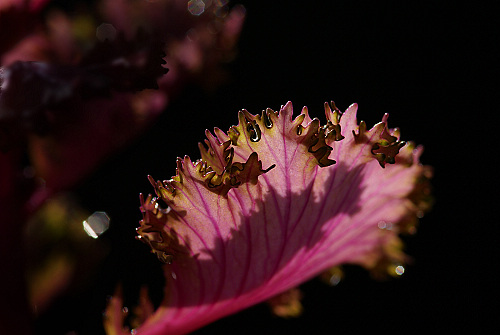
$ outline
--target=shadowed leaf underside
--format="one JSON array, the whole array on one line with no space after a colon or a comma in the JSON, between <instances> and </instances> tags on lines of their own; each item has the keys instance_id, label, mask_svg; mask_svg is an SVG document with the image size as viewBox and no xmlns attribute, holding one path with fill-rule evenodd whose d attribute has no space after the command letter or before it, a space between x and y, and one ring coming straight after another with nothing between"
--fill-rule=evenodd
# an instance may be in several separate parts
<instances>
[{"instance_id":1,"label":"shadowed leaf underside","mask_svg":"<svg viewBox=\"0 0 500 335\"><path fill-rule=\"evenodd\" d=\"M141 197L142 220L138 229L138 235L165 264L164 270L167 281L164 301L153 317L137 330L139 334L186 333L224 316L282 293L334 266L345 263L359 264L374 269L380 266L405 261L397 234L414 230L416 216L427 208L429 168L421 165L419 159L422 149L399 140L399 130L387 128L387 115L369 131L365 123L356 121L357 105L352 105L342 114L333 103L325 105L326 124L322 126L318 119L311 119L305 106L298 117L292 118L293 109L290 101L277 112L267 108L261 115L253 115L244 110L238 113L238 123L226 133L217 128L211 133L207 131L205 143L199 145L202 158L194 162L188 156L177 160L177 175L170 180L156 181L150 177L157 196ZM169 206L162 209L159 199Z\"/></svg>"}]
</instances>

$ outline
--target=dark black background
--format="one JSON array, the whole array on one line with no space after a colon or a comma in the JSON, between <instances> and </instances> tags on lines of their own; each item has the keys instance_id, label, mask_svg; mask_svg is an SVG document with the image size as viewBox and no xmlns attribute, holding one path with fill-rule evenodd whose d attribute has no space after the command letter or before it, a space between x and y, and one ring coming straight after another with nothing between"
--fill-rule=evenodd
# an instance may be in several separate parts
<instances>
[{"instance_id":1,"label":"dark black background","mask_svg":"<svg viewBox=\"0 0 500 335\"><path fill-rule=\"evenodd\" d=\"M382 282L375 281L362 269L347 267L346 278L336 287L330 287L316 280L303 285L305 311L299 319L283 320L272 316L265 305L260 305L218 321L196 332L200 334L224 333L255 334L311 333L316 334L358 334L364 332L430 333L464 331L483 333L493 325L498 331L498 281L495 271L498 267L498 240L493 215L496 196L494 159L498 151L491 135L496 128L494 115L498 111L489 103L495 93L494 84L496 78L494 49L498 42L498 25L492 9L467 3L435 4L335 1L292 2L288 1L238 1L247 8L247 18L240 40L238 57L226 67L232 77L228 83L214 90L205 90L193 85L186 88L151 129L129 147L112 157L75 191L79 198L89 211L104 210L111 214L112 226L103 238L112 245L112 250L88 288L58 303L51 314L38 322L38 331L50 329L62 333L74 329L80 334L95 333L100 326L105 297L112 293L117 281L123 282L128 301L134 301L140 283L150 283L154 295L161 293L161 275L156 258L141 244L133 239L140 218L138 194L153 191L146 177L149 173L158 179L166 179L175 174L175 158L186 154L198 158L197 143L204 138L204 130L216 126L225 130L237 122L237 110L244 108L255 114L267 107L276 109L291 99L296 110L307 104L312 116L323 117L323 102L333 100L342 111L356 101L359 105L358 118L372 125L380 120L384 113L390 113L389 126L402 128L402 138L425 145L422 163L434 166L435 175L432 182L436 201L433 210L422 219L416 235L406 239L406 252L414 259L402 277Z\"/></svg>"}]
</instances>

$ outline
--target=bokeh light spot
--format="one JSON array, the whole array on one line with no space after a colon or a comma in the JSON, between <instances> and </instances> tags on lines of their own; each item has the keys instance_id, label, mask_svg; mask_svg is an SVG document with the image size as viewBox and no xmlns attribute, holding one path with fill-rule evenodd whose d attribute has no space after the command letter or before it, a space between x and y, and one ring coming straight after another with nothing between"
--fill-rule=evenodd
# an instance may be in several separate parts
<instances>
[{"instance_id":1,"label":"bokeh light spot","mask_svg":"<svg viewBox=\"0 0 500 335\"><path fill-rule=\"evenodd\" d=\"M200 15L205 11L205 5L204 1L200 0L192 0L188 1L188 11L193 15L199 16Z\"/></svg>"},{"instance_id":2,"label":"bokeh light spot","mask_svg":"<svg viewBox=\"0 0 500 335\"><path fill-rule=\"evenodd\" d=\"M96 30L96 36L99 41L103 41L107 40L112 41L116 38L117 32L116 28L111 24L107 23L102 23Z\"/></svg>"},{"instance_id":3,"label":"bokeh light spot","mask_svg":"<svg viewBox=\"0 0 500 335\"><path fill-rule=\"evenodd\" d=\"M88 220L83 221L83 227L85 232L90 236L95 239L99 237L103 233L109 229L109 223L110 219L106 212L95 212L86 219Z\"/></svg>"},{"instance_id":4,"label":"bokeh light spot","mask_svg":"<svg viewBox=\"0 0 500 335\"><path fill-rule=\"evenodd\" d=\"M394 270L396 274L400 276L404 274L405 270L405 268L401 265L397 265L399 266L396 266Z\"/></svg>"}]
</instances>

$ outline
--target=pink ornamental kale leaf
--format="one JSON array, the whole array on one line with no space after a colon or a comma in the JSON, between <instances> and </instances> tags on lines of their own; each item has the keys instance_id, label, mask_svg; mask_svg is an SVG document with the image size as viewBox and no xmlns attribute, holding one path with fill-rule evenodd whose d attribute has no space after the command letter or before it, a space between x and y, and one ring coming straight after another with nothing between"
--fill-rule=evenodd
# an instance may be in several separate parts
<instances>
[{"instance_id":1,"label":"pink ornamental kale leaf","mask_svg":"<svg viewBox=\"0 0 500 335\"><path fill-rule=\"evenodd\" d=\"M189 332L215 320L282 293L334 266L345 263L358 264L371 268L401 263L404 259L398 237L399 232L413 232L416 218L427 208L429 168L418 163L422 148L399 140L399 130L387 128L387 115L369 131L365 123L356 121L357 104L350 106L342 116L333 103L325 106L327 123L321 127L319 119L311 119L305 107L297 118L292 119L292 105L289 101L278 113L268 109L260 115L253 116L245 110L239 113L239 124L225 133L216 127L214 135L207 131L206 147L200 143L201 159L193 163L189 157L178 159L176 176L167 181L152 181L158 198L141 198L143 218L138 229L139 238L146 242L164 263L164 272L167 280L165 300L155 313L137 330L138 334L177 334ZM166 210L160 207L158 197L169 206Z\"/></svg>"}]
</instances>

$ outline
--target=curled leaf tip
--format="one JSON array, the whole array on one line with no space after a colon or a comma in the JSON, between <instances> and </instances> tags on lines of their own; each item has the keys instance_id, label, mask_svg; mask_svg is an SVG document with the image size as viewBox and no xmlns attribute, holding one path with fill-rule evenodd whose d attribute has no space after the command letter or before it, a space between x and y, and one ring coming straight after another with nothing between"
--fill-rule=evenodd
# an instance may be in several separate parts
<instances>
[{"instance_id":1,"label":"curled leaf tip","mask_svg":"<svg viewBox=\"0 0 500 335\"><path fill-rule=\"evenodd\" d=\"M365 121L361 121L357 131L353 130L352 132L356 143L362 145L368 144L371 147L370 150L372 157L376 159L382 168L385 168L385 164L393 164L396 162L395 158L398 154L400 149L406 145L406 142L399 140L399 129L388 129L387 126L388 114L386 113L383 117L381 122L376 125L371 129L367 130Z\"/></svg>"},{"instance_id":2,"label":"curled leaf tip","mask_svg":"<svg viewBox=\"0 0 500 335\"><path fill-rule=\"evenodd\" d=\"M217 319L273 297L273 309L276 313L291 316L302 310L293 287L323 272L333 286L343 277L337 266L347 263L362 265L375 273L403 274L406 257L403 253L399 233L413 233L418 219L429 207L431 169L419 163L422 148L400 140L399 129L387 129L387 116L369 130L363 121L356 122L357 105L352 105L342 114L332 101L324 105L326 120L323 126L317 118L311 119L306 106L294 119L292 103L288 102L277 111L268 108L255 116L244 109L237 114L238 123L225 132L217 128L206 132L206 140L199 144L201 158L194 162L188 157L177 160L177 174L168 181L156 181L149 177L158 197L141 197L142 218L137 234L165 264L166 298L153 317L137 330L139 334L177 334L189 332ZM159 200L168 207L159 206Z\"/></svg>"}]
</instances>

